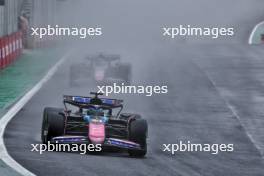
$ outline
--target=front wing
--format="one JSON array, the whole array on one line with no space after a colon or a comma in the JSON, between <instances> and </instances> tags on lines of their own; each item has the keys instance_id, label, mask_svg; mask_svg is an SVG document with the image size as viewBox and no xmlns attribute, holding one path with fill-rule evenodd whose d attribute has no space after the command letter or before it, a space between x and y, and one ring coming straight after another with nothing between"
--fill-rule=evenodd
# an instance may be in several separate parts
<instances>
[{"instance_id":1,"label":"front wing","mask_svg":"<svg viewBox=\"0 0 264 176\"><path fill-rule=\"evenodd\" d=\"M116 147L122 149L138 150L142 150L141 149L140 145L134 142L126 140L113 138L106 138L103 143L102 146L111 147ZM74 144L72 143L81 144L87 144L91 143L88 137L82 136L60 136L52 138L51 142L54 143L65 143Z\"/></svg>"}]
</instances>

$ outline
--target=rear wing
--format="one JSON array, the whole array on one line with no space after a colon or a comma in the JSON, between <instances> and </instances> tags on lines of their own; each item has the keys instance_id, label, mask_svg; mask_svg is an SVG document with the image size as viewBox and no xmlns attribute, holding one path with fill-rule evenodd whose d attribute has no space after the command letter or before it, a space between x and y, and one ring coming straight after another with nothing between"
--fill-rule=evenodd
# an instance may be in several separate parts
<instances>
[{"instance_id":1,"label":"rear wing","mask_svg":"<svg viewBox=\"0 0 264 176\"><path fill-rule=\"evenodd\" d=\"M87 59L90 60L97 60L98 58L102 59L106 61L110 61L111 63L111 61L120 60L120 55L110 54L106 54L100 53L100 54L92 56L88 56Z\"/></svg>"},{"instance_id":2,"label":"rear wing","mask_svg":"<svg viewBox=\"0 0 264 176\"><path fill-rule=\"evenodd\" d=\"M81 107L91 107L98 106L104 108L114 108L123 107L123 100L115 99L103 98L99 98L102 102L103 103L99 105L93 104L92 105L91 100L95 98L93 97L75 96L68 95L64 95L63 98L63 102L66 103L76 106Z\"/></svg>"}]
</instances>

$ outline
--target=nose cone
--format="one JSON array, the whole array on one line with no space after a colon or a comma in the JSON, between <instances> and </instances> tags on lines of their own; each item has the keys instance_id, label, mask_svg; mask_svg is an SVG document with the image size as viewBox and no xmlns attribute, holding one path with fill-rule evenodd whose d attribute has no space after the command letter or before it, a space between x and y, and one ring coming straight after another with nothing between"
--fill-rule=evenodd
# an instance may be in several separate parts
<instances>
[{"instance_id":1,"label":"nose cone","mask_svg":"<svg viewBox=\"0 0 264 176\"><path fill-rule=\"evenodd\" d=\"M105 138L105 125L102 123L90 123L89 126L89 138L92 143L97 144L102 144L104 142Z\"/></svg>"}]
</instances>

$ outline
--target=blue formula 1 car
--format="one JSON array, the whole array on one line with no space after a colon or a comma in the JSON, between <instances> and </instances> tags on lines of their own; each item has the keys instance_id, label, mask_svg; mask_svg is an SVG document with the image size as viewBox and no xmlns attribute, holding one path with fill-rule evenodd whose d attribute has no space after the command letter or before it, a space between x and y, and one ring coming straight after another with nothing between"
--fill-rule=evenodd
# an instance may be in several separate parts
<instances>
[{"instance_id":1,"label":"blue formula 1 car","mask_svg":"<svg viewBox=\"0 0 264 176\"><path fill-rule=\"evenodd\" d=\"M66 95L63 97L64 109L47 107L44 110L41 135L43 143L53 142L60 143L75 143L100 144L104 147L112 147L127 150L130 156L139 157L144 157L147 152L147 144L146 140L147 138L148 128L146 120L141 118L141 116L136 114L121 113L123 107L122 100L103 98L97 97L102 94L91 92L95 97L70 96ZM75 111L69 109L69 106L75 107Z\"/></svg>"}]
</instances>

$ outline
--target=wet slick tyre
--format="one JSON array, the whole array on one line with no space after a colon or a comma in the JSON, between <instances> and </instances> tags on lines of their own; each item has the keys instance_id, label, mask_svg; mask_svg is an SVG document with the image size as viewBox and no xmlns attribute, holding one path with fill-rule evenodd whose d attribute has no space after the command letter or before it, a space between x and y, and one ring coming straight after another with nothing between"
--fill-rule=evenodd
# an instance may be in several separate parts
<instances>
[{"instance_id":1,"label":"wet slick tyre","mask_svg":"<svg viewBox=\"0 0 264 176\"><path fill-rule=\"evenodd\" d=\"M136 119L130 123L129 140L134 142L140 144L141 148L141 150L128 150L129 155L133 157L143 157L146 155L147 151L147 141L146 143L148 128L147 121L143 119Z\"/></svg>"},{"instance_id":2,"label":"wet slick tyre","mask_svg":"<svg viewBox=\"0 0 264 176\"><path fill-rule=\"evenodd\" d=\"M47 107L44 109L43 116L42 126L41 133L41 137L42 143L46 144L54 137L63 135L64 131L64 116L59 113L64 111L60 108L55 108Z\"/></svg>"},{"instance_id":3,"label":"wet slick tyre","mask_svg":"<svg viewBox=\"0 0 264 176\"><path fill-rule=\"evenodd\" d=\"M122 64L119 69L120 70L120 74L122 78L125 82L125 84L129 86L130 84L131 86L131 76L132 78L131 69L131 65L127 64Z\"/></svg>"}]
</instances>

